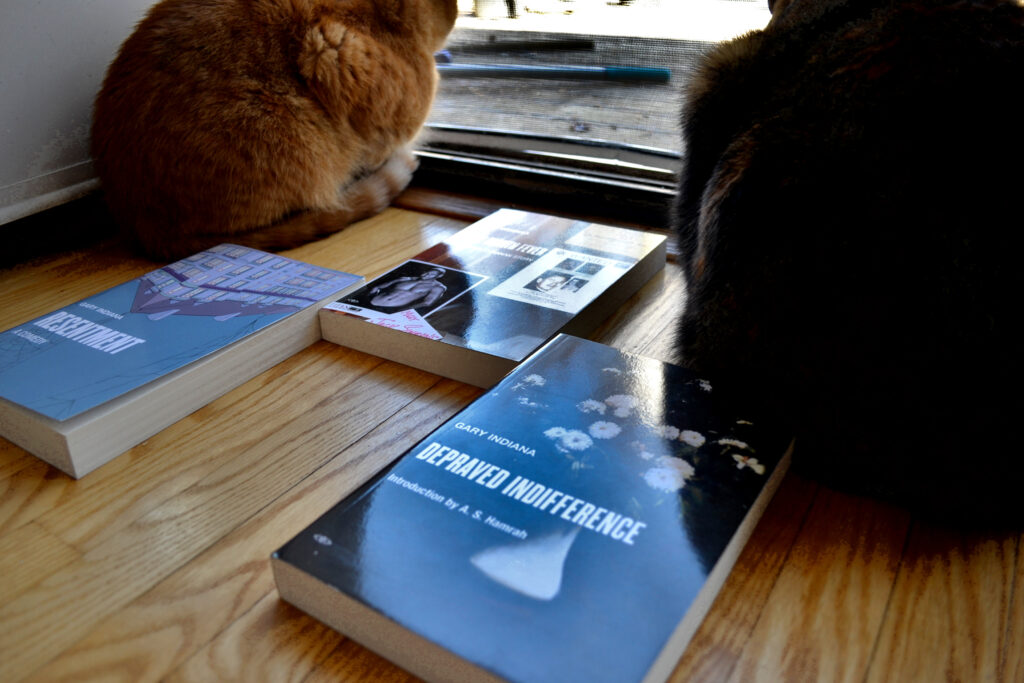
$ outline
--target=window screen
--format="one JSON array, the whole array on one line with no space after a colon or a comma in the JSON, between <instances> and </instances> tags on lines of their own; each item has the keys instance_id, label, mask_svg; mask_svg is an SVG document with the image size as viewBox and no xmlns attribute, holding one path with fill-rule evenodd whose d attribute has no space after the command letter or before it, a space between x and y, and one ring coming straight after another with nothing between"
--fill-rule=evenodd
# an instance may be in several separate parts
<instances>
[{"instance_id":1,"label":"window screen","mask_svg":"<svg viewBox=\"0 0 1024 683\"><path fill-rule=\"evenodd\" d=\"M682 87L700 55L714 43L765 25L770 17L765 0L459 0L460 15L445 51L437 56L441 82L420 155L424 167L456 174L468 163L467 180L477 183L490 179L501 185L534 192L545 190L586 195L589 187L621 204L624 198L638 197L660 211L674 191L674 179L680 160L679 115Z\"/></svg>"}]
</instances>

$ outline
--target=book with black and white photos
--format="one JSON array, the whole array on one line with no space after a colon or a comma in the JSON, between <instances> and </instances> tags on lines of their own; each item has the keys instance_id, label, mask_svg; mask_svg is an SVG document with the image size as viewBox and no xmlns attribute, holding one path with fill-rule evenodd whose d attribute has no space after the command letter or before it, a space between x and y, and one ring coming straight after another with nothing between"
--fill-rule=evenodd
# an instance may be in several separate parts
<instances>
[{"instance_id":1,"label":"book with black and white photos","mask_svg":"<svg viewBox=\"0 0 1024 683\"><path fill-rule=\"evenodd\" d=\"M322 309L320 315L325 340L482 387L491 386L531 353L560 332L584 337L665 266L666 236L658 234L504 208L471 225Z\"/></svg>"},{"instance_id":2,"label":"book with black and white photos","mask_svg":"<svg viewBox=\"0 0 1024 683\"><path fill-rule=\"evenodd\" d=\"M287 542L271 559L280 597L416 675L432 681L611 682L662 681L672 672L786 471L792 442L787 434L745 412L741 403L715 392L711 384L683 368L622 352L594 342L560 334L491 389Z\"/></svg>"},{"instance_id":3,"label":"book with black and white photos","mask_svg":"<svg viewBox=\"0 0 1024 683\"><path fill-rule=\"evenodd\" d=\"M362 283L364 278L237 245L224 244L199 253L0 333L0 435L72 476L79 478L117 455L321 338L317 314L319 307Z\"/></svg>"}]
</instances>

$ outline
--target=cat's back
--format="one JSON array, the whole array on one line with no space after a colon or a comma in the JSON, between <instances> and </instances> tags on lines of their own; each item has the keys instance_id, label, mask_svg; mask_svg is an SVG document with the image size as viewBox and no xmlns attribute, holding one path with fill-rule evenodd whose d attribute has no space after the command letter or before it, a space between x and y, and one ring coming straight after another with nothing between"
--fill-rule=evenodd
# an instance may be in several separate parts
<instances>
[{"instance_id":1,"label":"cat's back","mask_svg":"<svg viewBox=\"0 0 1024 683\"><path fill-rule=\"evenodd\" d=\"M295 6L282 2L231 0L164 0L155 5L123 44L108 72L97 102L96 124L121 127L132 125L149 132L162 121L166 125L176 117L187 120L189 115L205 106L207 98L216 98L222 102L243 101L262 92L283 94L295 92L297 83L289 76L294 73L297 38L290 29L307 20ZM221 113L230 119L230 110Z\"/></svg>"},{"instance_id":2,"label":"cat's back","mask_svg":"<svg viewBox=\"0 0 1024 683\"><path fill-rule=\"evenodd\" d=\"M1024 131L1019 123L1019 83L1024 63L1024 7L1013 1L992 0L890 2L878 0L794 0L776 11L769 26L718 49L707 58L690 88L683 123L687 158L678 203L681 248L692 286L714 292L725 282L754 296L760 280L791 288L795 300L822 305L821 317L833 315L843 320L886 310L878 302L892 296L919 310L928 309L930 301L910 299L938 286L946 297L990 287L998 291L1004 255L1020 243L1017 189ZM760 314L798 315L773 301ZM784 323L820 327L820 322L805 316ZM869 309L849 311L847 303Z\"/></svg>"},{"instance_id":3,"label":"cat's back","mask_svg":"<svg viewBox=\"0 0 1024 683\"><path fill-rule=\"evenodd\" d=\"M360 106L367 109L375 97L394 97L403 89L417 117L432 93L436 77L432 58L453 23L454 2L443 0L406 0L380 4L369 0L162 0L152 8L121 48L109 71L97 100L96 123L102 136L104 126L133 126L152 133L154 126L174 127L179 119L193 128L258 123L261 118L279 127L290 120L305 124L321 118L325 124L337 126L347 122L359 127ZM399 106L393 119L379 122L403 131L410 126Z\"/></svg>"},{"instance_id":4,"label":"cat's back","mask_svg":"<svg viewBox=\"0 0 1024 683\"><path fill-rule=\"evenodd\" d=\"M1024 152L1024 132L1019 123L1019 80L1024 68L1024 7L1012 1L777 0L770 26L715 50L698 72L683 116L687 157L678 203L680 247L690 295L680 331L684 354L693 366L760 388L801 433L805 468L836 484L905 499L968 500L987 485L997 503L996 485L1022 469L1000 451L998 435L1014 428L1019 399L1005 399L1007 387L1023 380L1015 331L1023 278L1016 257L1022 247L1018 168Z\"/></svg>"},{"instance_id":5,"label":"cat's back","mask_svg":"<svg viewBox=\"0 0 1024 683\"><path fill-rule=\"evenodd\" d=\"M110 67L95 103L92 132L93 156L107 201L119 224L145 242L204 229L227 232L277 218L243 195L285 199L287 193L296 197L298 188L268 188L266 171L290 166L303 182L307 179L298 155L311 146L325 149L310 161L329 164L329 129L314 101L303 92L304 85L295 77L299 36L291 31L307 21L298 5L266 0L164 0L155 5L124 43Z\"/></svg>"},{"instance_id":6,"label":"cat's back","mask_svg":"<svg viewBox=\"0 0 1024 683\"><path fill-rule=\"evenodd\" d=\"M262 230L305 212L328 211L343 207L345 187L379 168L414 137L426 117L437 80L432 54L440 47L455 18L455 0L397 0L385 4L369 0L163 0L154 6L123 45L110 67L95 104L92 134L93 156L108 204L118 222L152 252L172 251L163 247L182 235L230 236Z\"/></svg>"},{"instance_id":7,"label":"cat's back","mask_svg":"<svg viewBox=\"0 0 1024 683\"><path fill-rule=\"evenodd\" d=\"M1018 85L1024 53L1024 7L1012 0L919 0L896 2L877 0L778 0L770 26L716 48L701 64L688 87L684 119L685 143L692 146L695 157L687 169L694 181L688 199L699 203L702 187L730 146L756 137L760 154L778 150L780 167L804 153L832 165L831 155L845 154L849 159L894 158L905 151L951 159L950 154L991 153L973 143L1010 135L1018 112ZM875 177L897 174L891 168L874 166ZM905 160L928 171L924 158ZM819 174L807 173L807 180L829 181ZM800 181L799 169L790 167L792 181ZM833 165L832 173L844 170Z\"/></svg>"}]
</instances>

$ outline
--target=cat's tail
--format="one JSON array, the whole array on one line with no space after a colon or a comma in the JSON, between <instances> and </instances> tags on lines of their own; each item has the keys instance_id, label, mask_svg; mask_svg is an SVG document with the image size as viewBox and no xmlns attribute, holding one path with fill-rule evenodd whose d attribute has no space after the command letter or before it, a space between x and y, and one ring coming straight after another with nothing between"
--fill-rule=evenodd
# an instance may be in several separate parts
<instances>
[{"instance_id":1,"label":"cat's tail","mask_svg":"<svg viewBox=\"0 0 1024 683\"><path fill-rule=\"evenodd\" d=\"M221 243L232 243L268 251L277 251L292 248L333 234L354 223L382 212L409 183L418 164L411 153L403 149L390 158L386 163L371 173L351 183L339 191L339 204L336 208L307 210L291 214L276 222L250 232L225 234L211 233L177 236L173 241L143 242L139 246L151 257L166 260L172 260L185 257Z\"/></svg>"}]
</instances>

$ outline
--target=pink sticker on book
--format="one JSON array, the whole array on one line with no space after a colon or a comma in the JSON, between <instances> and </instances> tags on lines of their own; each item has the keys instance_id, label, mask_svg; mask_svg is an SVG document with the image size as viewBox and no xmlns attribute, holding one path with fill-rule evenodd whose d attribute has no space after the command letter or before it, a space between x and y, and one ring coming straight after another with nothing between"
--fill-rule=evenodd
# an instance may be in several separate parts
<instances>
[{"instance_id":1,"label":"pink sticker on book","mask_svg":"<svg viewBox=\"0 0 1024 683\"><path fill-rule=\"evenodd\" d=\"M371 323L439 341L443 336L430 326L422 316L413 309L390 314L376 313L365 318Z\"/></svg>"}]
</instances>

